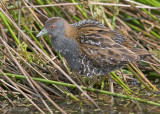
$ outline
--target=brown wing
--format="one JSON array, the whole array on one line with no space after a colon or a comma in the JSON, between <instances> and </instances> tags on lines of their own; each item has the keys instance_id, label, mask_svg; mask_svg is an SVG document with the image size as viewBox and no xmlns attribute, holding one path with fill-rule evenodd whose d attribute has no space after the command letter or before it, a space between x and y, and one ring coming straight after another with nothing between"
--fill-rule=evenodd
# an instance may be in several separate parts
<instances>
[{"instance_id":1,"label":"brown wing","mask_svg":"<svg viewBox=\"0 0 160 114\"><path fill-rule=\"evenodd\" d=\"M107 64L118 65L116 66L121 65L121 66L130 62L137 61L139 58L140 57L133 52L120 44L122 42L124 42L124 39L125 38L116 36L117 34L113 31L110 30L105 27L100 26L92 26L92 24L85 24L85 26L83 26L79 29L75 40L79 45L79 50L82 56L85 56L88 60L92 60L92 64L98 65L100 61L102 65L103 64ZM117 42L113 40L113 38L117 39L118 44Z\"/></svg>"}]
</instances>

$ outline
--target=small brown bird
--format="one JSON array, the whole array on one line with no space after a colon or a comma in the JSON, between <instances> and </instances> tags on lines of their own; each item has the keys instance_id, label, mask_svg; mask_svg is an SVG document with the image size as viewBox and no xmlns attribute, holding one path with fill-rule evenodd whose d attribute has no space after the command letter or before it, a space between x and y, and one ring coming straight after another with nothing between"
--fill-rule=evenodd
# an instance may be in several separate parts
<instances>
[{"instance_id":1,"label":"small brown bird","mask_svg":"<svg viewBox=\"0 0 160 114\"><path fill-rule=\"evenodd\" d=\"M79 22L72 24L70 24L65 20L59 17L55 17L48 19L45 23L44 28L38 33L37 37L47 33L47 34L51 35L51 37L52 47L62 55L66 60L69 66L73 72L77 72L82 75L89 77L101 75L105 75L114 70L120 68L128 63L140 60L141 57L149 55L148 54L148 53L141 49L136 48L134 44L126 38L124 37L120 34L108 28L96 21L90 20L83 20Z\"/></svg>"}]
</instances>

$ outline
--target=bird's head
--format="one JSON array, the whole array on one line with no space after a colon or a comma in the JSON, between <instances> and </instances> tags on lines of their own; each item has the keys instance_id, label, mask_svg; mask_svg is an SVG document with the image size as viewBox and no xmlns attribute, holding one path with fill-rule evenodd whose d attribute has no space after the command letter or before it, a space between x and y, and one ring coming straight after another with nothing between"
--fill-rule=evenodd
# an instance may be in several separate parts
<instances>
[{"instance_id":1,"label":"bird's head","mask_svg":"<svg viewBox=\"0 0 160 114\"><path fill-rule=\"evenodd\" d=\"M65 20L59 17L53 17L49 19L45 22L44 28L38 33L36 37L43 36L41 35L48 34L52 36L62 35L63 34L64 35L65 30L65 26L67 23Z\"/></svg>"}]
</instances>

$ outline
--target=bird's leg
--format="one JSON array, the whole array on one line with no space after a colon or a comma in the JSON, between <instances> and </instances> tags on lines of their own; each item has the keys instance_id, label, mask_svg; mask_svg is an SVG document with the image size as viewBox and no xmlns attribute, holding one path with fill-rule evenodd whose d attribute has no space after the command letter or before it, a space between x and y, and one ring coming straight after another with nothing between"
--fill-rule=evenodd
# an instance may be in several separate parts
<instances>
[{"instance_id":1,"label":"bird's leg","mask_svg":"<svg viewBox=\"0 0 160 114\"><path fill-rule=\"evenodd\" d=\"M109 79L108 77L109 89L109 91L114 93L113 80L110 75L108 75Z\"/></svg>"},{"instance_id":2,"label":"bird's leg","mask_svg":"<svg viewBox=\"0 0 160 114\"><path fill-rule=\"evenodd\" d=\"M111 76L109 75L108 74L109 79L108 77L109 89L109 91L113 93L114 93L113 80ZM111 101L110 99L111 104L111 108L113 106L114 100L113 96L111 96Z\"/></svg>"},{"instance_id":3,"label":"bird's leg","mask_svg":"<svg viewBox=\"0 0 160 114\"><path fill-rule=\"evenodd\" d=\"M98 79L97 76L93 76L92 79L88 80L90 81L90 83L88 87L89 88L93 88L93 87L96 83Z\"/></svg>"},{"instance_id":4,"label":"bird's leg","mask_svg":"<svg viewBox=\"0 0 160 114\"><path fill-rule=\"evenodd\" d=\"M89 87L93 87L95 84L100 85L101 90L103 90L105 85L105 80L106 76L102 75L103 76L95 76L93 77L89 86Z\"/></svg>"}]
</instances>

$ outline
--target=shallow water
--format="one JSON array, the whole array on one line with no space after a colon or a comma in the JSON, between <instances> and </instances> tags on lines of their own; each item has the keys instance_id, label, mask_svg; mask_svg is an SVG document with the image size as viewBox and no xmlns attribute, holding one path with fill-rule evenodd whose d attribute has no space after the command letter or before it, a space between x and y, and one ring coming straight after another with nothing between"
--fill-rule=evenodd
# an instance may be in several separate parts
<instances>
[{"instance_id":1,"label":"shallow water","mask_svg":"<svg viewBox=\"0 0 160 114\"><path fill-rule=\"evenodd\" d=\"M97 109L91 102L82 97L82 103L74 101L67 97L66 97L63 99L54 97L54 99L53 100L64 110L68 113L77 114L94 114L92 113L99 114L124 114L131 114L129 113L136 114L138 113L143 114L156 114L160 113L160 107L155 106L137 102L138 101L129 100L121 98L114 97L114 100L110 100L113 98L111 96L100 94L92 93L88 94L92 97L99 106L101 109L102 110ZM16 107L14 107L11 105L6 101L0 102L2 103L0 106L0 113L15 114L24 114L28 113L30 114L39 113L36 108L23 98L20 98L19 101L15 101ZM130 81L132 82L128 82L130 88L136 92L140 92L139 93L138 97L152 101L160 103L160 93L154 94L150 92L149 92L139 83L135 81ZM45 110L47 114L48 113L47 108L41 103L37 101L36 102L36 103L44 112ZM122 92L122 88L117 85L114 86L116 94L117 93L119 93L123 94ZM151 82L159 88L160 86L160 81L156 79L156 83L155 80ZM61 113L53 107L53 105L49 104L50 107L54 113Z\"/></svg>"}]
</instances>

